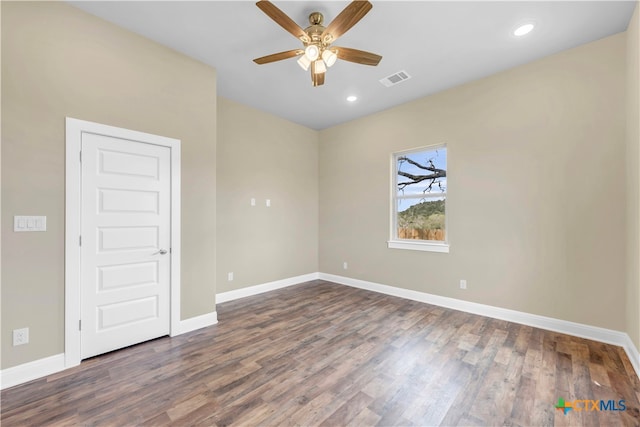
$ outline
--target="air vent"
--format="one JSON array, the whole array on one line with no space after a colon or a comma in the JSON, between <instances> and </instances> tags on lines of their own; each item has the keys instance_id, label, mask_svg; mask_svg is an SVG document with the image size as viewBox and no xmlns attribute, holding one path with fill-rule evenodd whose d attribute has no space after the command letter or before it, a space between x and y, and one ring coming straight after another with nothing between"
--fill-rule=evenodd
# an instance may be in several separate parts
<instances>
[{"instance_id":1,"label":"air vent","mask_svg":"<svg viewBox=\"0 0 640 427\"><path fill-rule=\"evenodd\" d=\"M409 79L411 76L405 71L400 71L395 73L380 80L379 80L384 86L389 87L390 87L397 84Z\"/></svg>"}]
</instances>

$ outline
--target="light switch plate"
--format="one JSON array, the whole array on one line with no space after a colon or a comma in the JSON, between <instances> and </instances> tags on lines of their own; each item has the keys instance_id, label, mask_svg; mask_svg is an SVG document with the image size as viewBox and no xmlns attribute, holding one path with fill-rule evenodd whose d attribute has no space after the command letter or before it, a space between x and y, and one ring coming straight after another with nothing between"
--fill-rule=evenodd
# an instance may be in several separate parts
<instances>
[{"instance_id":1,"label":"light switch plate","mask_svg":"<svg viewBox=\"0 0 640 427\"><path fill-rule=\"evenodd\" d=\"M46 231L46 216L14 216L14 231L17 232L40 231Z\"/></svg>"}]
</instances>

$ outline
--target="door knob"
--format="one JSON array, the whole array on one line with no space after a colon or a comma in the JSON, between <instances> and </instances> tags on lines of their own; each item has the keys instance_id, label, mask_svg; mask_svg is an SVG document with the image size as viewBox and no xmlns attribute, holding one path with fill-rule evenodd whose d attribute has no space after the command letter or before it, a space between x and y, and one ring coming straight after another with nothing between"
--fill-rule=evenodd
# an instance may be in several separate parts
<instances>
[{"instance_id":1,"label":"door knob","mask_svg":"<svg viewBox=\"0 0 640 427\"><path fill-rule=\"evenodd\" d=\"M152 254L153 255L158 255L156 254L165 255L168 251L166 249L160 249L160 250Z\"/></svg>"}]
</instances>

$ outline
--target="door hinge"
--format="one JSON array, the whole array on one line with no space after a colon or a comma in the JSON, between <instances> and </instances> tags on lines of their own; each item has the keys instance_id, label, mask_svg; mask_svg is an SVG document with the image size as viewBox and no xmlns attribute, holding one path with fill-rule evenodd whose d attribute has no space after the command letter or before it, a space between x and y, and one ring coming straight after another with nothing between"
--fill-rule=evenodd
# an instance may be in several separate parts
<instances>
[{"instance_id":1,"label":"door hinge","mask_svg":"<svg viewBox=\"0 0 640 427\"><path fill-rule=\"evenodd\" d=\"M79 154L79 159L81 163L82 160L82 151L80 151Z\"/></svg>"},{"instance_id":2,"label":"door hinge","mask_svg":"<svg viewBox=\"0 0 640 427\"><path fill-rule=\"evenodd\" d=\"M81 234L79 237L79 246L81 246L82 245Z\"/></svg>"},{"instance_id":3,"label":"door hinge","mask_svg":"<svg viewBox=\"0 0 640 427\"><path fill-rule=\"evenodd\" d=\"M79 331L81 331L81 320L79 320Z\"/></svg>"}]
</instances>

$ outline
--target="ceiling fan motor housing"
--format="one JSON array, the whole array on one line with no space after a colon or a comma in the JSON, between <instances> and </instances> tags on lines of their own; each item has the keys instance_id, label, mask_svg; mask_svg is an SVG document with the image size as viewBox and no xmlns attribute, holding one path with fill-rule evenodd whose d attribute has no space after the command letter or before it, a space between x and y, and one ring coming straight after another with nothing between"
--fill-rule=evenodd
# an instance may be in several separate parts
<instances>
[{"instance_id":1,"label":"ceiling fan motor housing","mask_svg":"<svg viewBox=\"0 0 640 427\"><path fill-rule=\"evenodd\" d=\"M318 12L314 12L309 15L309 21L311 25L304 30L308 35L311 41L304 45L312 44L316 44L319 48L328 45L322 39L322 35L325 30L325 26L322 26L323 19L323 15Z\"/></svg>"}]
</instances>

